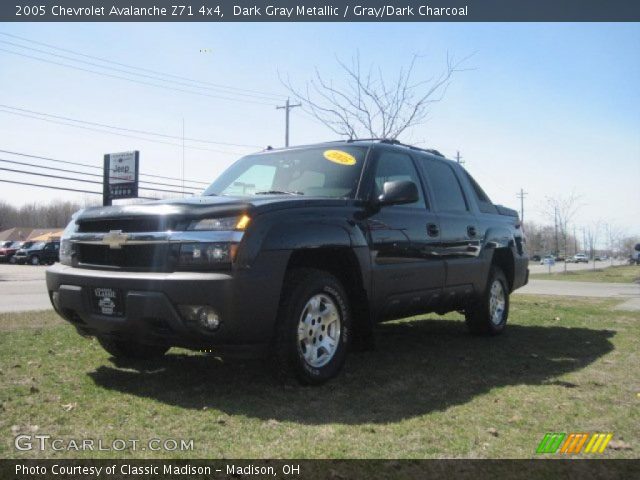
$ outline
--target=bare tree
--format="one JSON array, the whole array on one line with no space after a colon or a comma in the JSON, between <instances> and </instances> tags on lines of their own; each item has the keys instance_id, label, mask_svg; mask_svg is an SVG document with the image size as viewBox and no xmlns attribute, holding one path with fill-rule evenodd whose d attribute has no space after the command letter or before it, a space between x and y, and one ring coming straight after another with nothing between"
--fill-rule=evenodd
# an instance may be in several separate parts
<instances>
[{"instance_id":1,"label":"bare tree","mask_svg":"<svg viewBox=\"0 0 640 480\"><path fill-rule=\"evenodd\" d=\"M563 254L566 258L567 248L567 243L569 235L568 229L571 222L580 207L579 198L574 192L566 196L547 197L546 214L554 223L556 242L556 251L559 246L558 238L562 242ZM566 273L567 267L566 262L564 262L564 270ZM555 255L559 255L558 250Z\"/></svg>"},{"instance_id":2,"label":"bare tree","mask_svg":"<svg viewBox=\"0 0 640 480\"><path fill-rule=\"evenodd\" d=\"M604 227L606 235L608 252L610 259L610 264L613 264L613 258L620 249L621 238L622 239L624 235L624 231L620 228L615 225L609 224L611 223L606 223Z\"/></svg>"},{"instance_id":3,"label":"bare tree","mask_svg":"<svg viewBox=\"0 0 640 480\"><path fill-rule=\"evenodd\" d=\"M593 269L595 270L596 267L595 262L595 255L598 242L598 238L600 233L601 226L600 222L597 222L592 225L586 227L585 232L587 243L589 250L591 259L593 262Z\"/></svg>"},{"instance_id":4,"label":"bare tree","mask_svg":"<svg viewBox=\"0 0 640 480\"><path fill-rule=\"evenodd\" d=\"M381 67L362 70L359 54L356 54L349 65L336 58L345 79L338 84L327 79L315 67L315 76L301 89L294 87L288 78L281 78L282 82L307 113L314 117L338 135L354 138L366 137L395 139L406 130L425 121L433 104L442 100L453 77L456 73L463 71L462 65L469 57L456 60L447 55L445 69L439 74L427 79L414 79L416 62L421 58L418 54L413 55L407 67L401 68L394 81L386 79Z\"/></svg>"}]
</instances>

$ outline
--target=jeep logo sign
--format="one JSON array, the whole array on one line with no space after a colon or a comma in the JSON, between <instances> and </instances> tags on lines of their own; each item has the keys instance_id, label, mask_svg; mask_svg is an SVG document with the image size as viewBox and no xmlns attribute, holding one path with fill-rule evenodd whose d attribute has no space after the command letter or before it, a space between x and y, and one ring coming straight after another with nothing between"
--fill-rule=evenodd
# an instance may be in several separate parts
<instances>
[{"instance_id":1,"label":"jeep logo sign","mask_svg":"<svg viewBox=\"0 0 640 480\"><path fill-rule=\"evenodd\" d=\"M104 157L104 170L103 205L111 205L112 200L117 199L134 198L138 197L139 158L139 151L126 152L106 154Z\"/></svg>"}]
</instances>

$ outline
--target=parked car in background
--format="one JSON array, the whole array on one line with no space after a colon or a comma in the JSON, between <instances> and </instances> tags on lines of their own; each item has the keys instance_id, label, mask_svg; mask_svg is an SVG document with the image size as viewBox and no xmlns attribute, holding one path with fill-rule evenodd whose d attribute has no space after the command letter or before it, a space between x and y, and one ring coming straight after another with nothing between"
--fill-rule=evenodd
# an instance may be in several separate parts
<instances>
[{"instance_id":1,"label":"parked car in background","mask_svg":"<svg viewBox=\"0 0 640 480\"><path fill-rule=\"evenodd\" d=\"M586 254L582 253L578 253L571 257L567 258L566 262L569 263L588 263L589 259Z\"/></svg>"},{"instance_id":2,"label":"parked car in background","mask_svg":"<svg viewBox=\"0 0 640 480\"><path fill-rule=\"evenodd\" d=\"M22 264L28 263L33 265L48 264L50 265L60 260L59 259L60 242L56 241L51 242L36 242L27 247L20 248L15 254L14 257L15 263Z\"/></svg>"},{"instance_id":3,"label":"parked car in background","mask_svg":"<svg viewBox=\"0 0 640 480\"><path fill-rule=\"evenodd\" d=\"M531 258L532 261L535 262L540 262L541 258L541 256L539 255L533 255Z\"/></svg>"},{"instance_id":4,"label":"parked car in background","mask_svg":"<svg viewBox=\"0 0 640 480\"><path fill-rule=\"evenodd\" d=\"M554 265L555 263L555 256L553 255L546 255L540 259L540 265Z\"/></svg>"},{"instance_id":5,"label":"parked car in background","mask_svg":"<svg viewBox=\"0 0 640 480\"><path fill-rule=\"evenodd\" d=\"M13 257L22 244L22 242L18 241L11 242L2 242L2 246L0 248L0 262L10 262Z\"/></svg>"}]
</instances>

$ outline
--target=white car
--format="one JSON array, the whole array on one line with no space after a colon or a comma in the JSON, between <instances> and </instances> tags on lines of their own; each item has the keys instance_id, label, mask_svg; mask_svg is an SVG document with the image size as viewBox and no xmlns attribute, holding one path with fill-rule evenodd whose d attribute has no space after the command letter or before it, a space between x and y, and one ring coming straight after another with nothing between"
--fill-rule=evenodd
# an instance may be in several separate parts
<instances>
[{"instance_id":1,"label":"white car","mask_svg":"<svg viewBox=\"0 0 640 480\"><path fill-rule=\"evenodd\" d=\"M588 263L589 259L586 254L582 253L577 253L572 257L568 260L572 263Z\"/></svg>"}]
</instances>

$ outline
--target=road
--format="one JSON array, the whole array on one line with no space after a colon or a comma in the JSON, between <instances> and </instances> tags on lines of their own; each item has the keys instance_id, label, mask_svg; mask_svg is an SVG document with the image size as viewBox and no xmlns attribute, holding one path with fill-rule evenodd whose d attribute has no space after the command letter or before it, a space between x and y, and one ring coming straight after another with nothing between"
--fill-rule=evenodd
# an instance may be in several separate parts
<instances>
[{"instance_id":1,"label":"road","mask_svg":"<svg viewBox=\"0 0 640 480\"><path fill-rule=\"evenodd\" d=\"M0 264L0 313L50 309L51 306L46 289L45 280L45 271L46 267L42 266L20 265Z\"/></svg>"},{"instance_id":2,"label":"road","mask_svg":"<svg viewBox=\"0 0 640 480\"><path fill-rule=\"evenodd\" d=\"M0 313L51 309L45 282L45 266L40 266L0 264ZM516 292L520 294L531 294L613 298L619 298L627 300L616 308L628 310L640 310L640 285L634 284L604 283L532 279L528 285ZM592 268L592 264L567 264L568 270L580 270ZM531 273L545 273L549 267L532 264L530 266ZM563 264L556 264L551 271L562 271ZM595 264L600 268L604 267L608 262L599 263Z\"/></svg>"},{"instance_id":3,"label":"road","mask_svg":"<svg viewBox=\"0 0 640 480\"><path fill-rule=\"evenodd\" d=\"M588 264L582 263L577 264L573 263L566 263L567 271L574 271L592 269L594 268L594 262L589 262ZM545 273L549 272L549 265L539 265L539 262L530 262L529 268L531 274ZM617 260L612 262L608 260L606 261L601 261L595 262L596 269L600 269L608 267L612 265L623 265L628 262L625 260ZM551 272L560 272L564 271L564 262L558 262L553 266L551 268Z\"/></svg>"}]
</instances>

